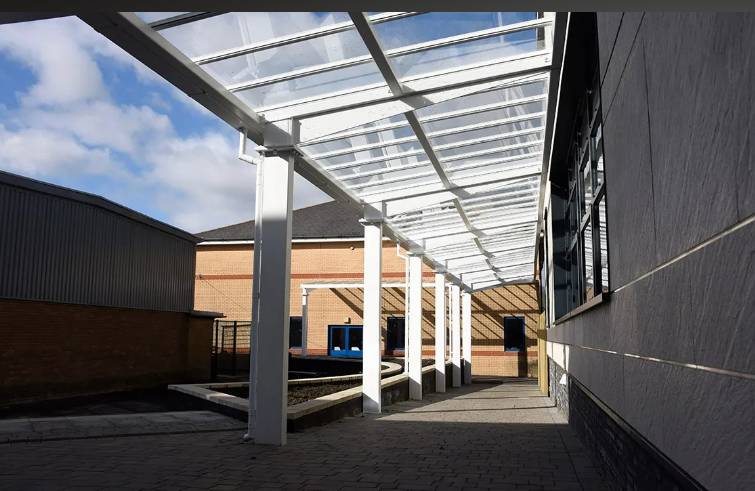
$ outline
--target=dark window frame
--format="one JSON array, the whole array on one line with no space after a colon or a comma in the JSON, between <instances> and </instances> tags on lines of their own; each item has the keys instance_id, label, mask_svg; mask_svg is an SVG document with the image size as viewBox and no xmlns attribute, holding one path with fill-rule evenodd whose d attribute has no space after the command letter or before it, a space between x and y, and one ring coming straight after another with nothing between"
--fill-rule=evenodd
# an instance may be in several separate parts
<instances>
[{"instance_id":1,"label":"dark window frame","mask_svg":"<svg viewBox=\"0 0 755 491\"><path fill-rule=\"evenodd\" d=\"M527 342L526 333L526 319L524 316L508 315L503 317L503 340L504 352L519 352L524 353L527 349L526 340ZM520 321L521 325L521 346L507 346L507 340L506 329L507 319L514 319Z\"/></svg>"},{"instance_id":2,"label":"dark window frame","mask_svg":"<svg viewBox=\"0 0 755 491\"><path fill-rule=\"evenodd\" d=\"M584 93L576 113L571 148L568 159L568 198L566 203L564 219L567 224L565 231L568 246L564 252L564 264L570 265L567 275L567 290L568 312L573 310L601 295L610 292L610 266L608 262L608 241L605 212L607 207L604 140L599 81L596 73L592 88ZM601 205L604 209L602 221L600 211Z\"/></svg>"}]
</instances>

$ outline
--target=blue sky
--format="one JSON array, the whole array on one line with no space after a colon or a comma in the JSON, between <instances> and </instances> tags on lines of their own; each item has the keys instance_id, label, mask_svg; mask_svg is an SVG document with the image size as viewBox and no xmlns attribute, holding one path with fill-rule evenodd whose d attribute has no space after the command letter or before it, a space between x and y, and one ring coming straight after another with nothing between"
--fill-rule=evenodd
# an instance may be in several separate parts
<instances>
[{"instance_id":1,"label":"blue sky","mask_svg":"<svg viewBox=\"0 0 755 491\"><path fill-rule=\"evenodd\" d=\"M237 134L234 130L76 18L64 18L0 26L0 122L0 169L11 172L97 194L156 218L193 232L250 219L253 215L254 193L254 167L236 159ZM297 176L295 184L295 208L329 200L327 196Z\"/></svg>"}]
</instances>

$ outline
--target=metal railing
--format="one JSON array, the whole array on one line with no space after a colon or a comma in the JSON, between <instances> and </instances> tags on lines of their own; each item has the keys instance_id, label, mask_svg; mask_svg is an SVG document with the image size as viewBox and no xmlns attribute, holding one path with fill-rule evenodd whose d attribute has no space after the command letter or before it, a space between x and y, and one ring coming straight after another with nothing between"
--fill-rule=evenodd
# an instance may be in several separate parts
<instances>
[{"instance_id":1,"label":"metal railing","mask_svg":"<svg viewBox=\"0 0 755 491\"><path fill-rule=\"evenodd\" d=\"M249 371L249 361L251 342L251 321L232 321L216 320L213 327L213 334L211 366L213 380L219 375L228 375L235 376Z\"/></svg>"}]
</instances>

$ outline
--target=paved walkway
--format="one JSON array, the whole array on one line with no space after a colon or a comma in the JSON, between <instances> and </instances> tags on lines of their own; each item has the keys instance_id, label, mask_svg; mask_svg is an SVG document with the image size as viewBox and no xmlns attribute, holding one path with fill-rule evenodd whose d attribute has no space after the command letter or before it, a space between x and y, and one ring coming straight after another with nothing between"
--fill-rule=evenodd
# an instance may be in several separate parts
<instances>
[{"instance_id":1,"label":"paved walkway","mask_svg":"<svg viewBox=\"0 0 755 491\"><path fill-rule=\"evenodd\" d=\"M241 431L171 434L0 444L0 489L65 489L86 487L140 489L235 489L239 488L336 489L376 488L389 489L606 489L585 451L548 399L540 395L534 383L521 381L502 384L475 384L443 394L431 394L424 402L404 402L389 407L385 415L349 418L326 426L289 435L289 444L281 449L241 443Z\"/></svg>"}]
</instances>

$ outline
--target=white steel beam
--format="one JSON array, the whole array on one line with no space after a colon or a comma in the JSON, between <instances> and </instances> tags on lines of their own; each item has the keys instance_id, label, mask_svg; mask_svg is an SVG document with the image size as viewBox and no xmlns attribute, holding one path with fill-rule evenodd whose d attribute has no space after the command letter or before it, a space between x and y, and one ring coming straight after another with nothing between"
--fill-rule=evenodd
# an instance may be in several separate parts
<instances>
[{"instance_id":1,"label":"white steel beam","mask_svg":"<svg viewBox=\"0 0 755 491\"><path fill-rule=\"evenodd\" d=\"M294 155L290 153L282 157L267 157L258 164L258 193L256 197L257 219L255 223L255 255L252 310L255 322L252 328L255 333L256 341L249 374L254 376L250 381L250 388L254 390L254 397L250 397L250 417L254 414L253 428L250 423L249 434L256 443L278 445L286 444L287 418L287 403L290 265Z\"/></svg>"},{"instance_id":2,"label":"white steel beam","mask_svg":"<svg viewBox=\"0 0 755 491\"><path fill-rule=\"evenodd\" d=\"M363 382L362 386L363 400L363 412L370 414L379 414L381 410L381 353L382 275L382 220L367 217L363 220L364 230L364 275L363 338Z\"/></svg>"},{"instance_id":3,"label":"white steel beam","mask_svg":"<svg viewBox=\"0 0 755 491\"><path fill-rule=\"evenodd\" d=\"M472 338L471 311L471 294L465 291L461 296L462 304L462 347L463 369L463 384L471 384L472 378L472 350L471 346Z\"/></svg>"},{"instance_id":4,"label":"white steel beam","mask_svg":"<svg viewBox=\"0 0 755 491\"><path fill-rule=\"evenodd\" d=\"M444 272L435 272L435 372L436 392L445 392L446 388L446 355L446 312L445 293L446 289Z\"/></svg>"},{"instance_id":5,"label":"white steel beam","mask_svg":"<svg viewBox=\"0 0 755 491\"><path fill-rule=\"evenodd\" d=\"M461 332L460 303L460 286L453 284L450 289L451 297L451 310L450 314L451 322L451 349L452 371L452 387L460 387L462 382L461 375L462 371L461 362Z\"/></svg>"},{"instance_id":6,"label":"white steel beam","mask_svg":"<svg viewBox=\"0 0 755 491\"><path fill-rule=\"evenodd\" d=\"M409 399L422 400L422 256L417 254L409 254L409 301L408 338L409 342L408 351L405 356L409 363Z\"/></svg>"}]
</instances>

